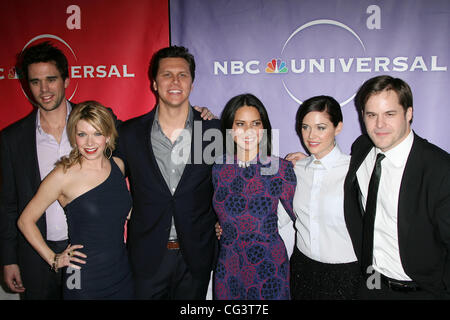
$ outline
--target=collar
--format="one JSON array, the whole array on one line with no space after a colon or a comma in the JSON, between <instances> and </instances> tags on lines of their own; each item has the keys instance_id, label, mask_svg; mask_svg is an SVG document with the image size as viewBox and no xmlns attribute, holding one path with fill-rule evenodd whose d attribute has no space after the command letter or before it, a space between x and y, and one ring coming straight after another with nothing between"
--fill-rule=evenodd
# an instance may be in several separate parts
<instances>
[{"instance_id":1,"label":"collar","mask_svg":"<svg viewBox=\"0 0 450 320\"><path fill-rule=\"evenodd\" d=\"M334 147L327 155L320 159L318 159L313 155L309 156L311 157L306 158L307 163L306 163L305 167L310 167L308 166L316 167L318 166L323 167L327 170L331 170L335 165L338 160L344 155L345 155L340 149L337 143L336 143Z\"/></svg>"},{"instance_id":2,"label":"collar","mask_svg":"<svg viewBox=\"0 0 450 320\"><path fill-rule=\"evenodd\" d=\"M194 115L192 109L193 109L191 105L189 105L188 115L185 123L185 127L183 128L191 128L194 120ZM159 120L159 104L158 104L155 109L155 114L153 124L157 124L158 128L161 129L161 126Z\"/></svg>"},{"instance_id":3,"label":"collar","mask_svg":"<svg viewBox=\"0 0 450 320\"><path fill-rule=\"evenodd\" d=\"M39 107L37 111L36 122L36 127L39 133L39 134L43 134L44 132L41 126L40 115L40 110ZM72 107L71 103L67 100L66 101L66 111L67 109L66 118L66 123L65 127L67 125L67 121L71 111L72 111Z\"/></svg>"},{"instance_id":4,"label":"collar","mask_svg":"<svg viewBox=\"0 0 450 320\"><path fill-rule=\"evenodd\" d=\"M258 164L264 167L268 167L275 158L271 156L261 157L259 153L258 153L256 157L251 160L247 161L242 161L238 159L236 154L231 154L227 153L222 156L219 158L223 158L225 164L238 164L238 166L244 168L248 167L253 164Z\"/></svg>"},{"instance_id":5,"label":"collar","mask_svg":"<svg viewBox=\"0 0 450 320\"><path fill-rule=\"evenodd\" d=\"M394 166L399 168L405 165L411 149L413 144L414 138L413 130L410 130L410 132L406 138L398 145L388 151L384 153L386 157ZM376 159L377 154L382 152L381 150L375 147L374 159Z\"/></svg>"}]
</instances>

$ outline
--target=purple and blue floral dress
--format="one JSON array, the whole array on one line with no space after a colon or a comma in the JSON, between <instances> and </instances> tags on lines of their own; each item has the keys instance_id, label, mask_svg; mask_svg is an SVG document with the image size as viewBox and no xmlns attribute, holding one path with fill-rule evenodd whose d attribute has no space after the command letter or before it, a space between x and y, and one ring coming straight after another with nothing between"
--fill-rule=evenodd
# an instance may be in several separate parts
<instances>
[{"instance_id":1,"label":"purple and blue floral dress","mask_svg":"<svg viewBox=\"0 0 450 320\"><path fill-rule=\"evenodd\" d=\"M212 171L214 189L213 204L223 231L221 236L219 257L215 273L215 299L262 300L277 300L290 299L289 278L289 260L284 243L278 232L277 208L279 200L293 220L295 220L292 203L296 185L296 178L292 164L288 161L275 157L270 157L271 162L263 164L259 161L247 167L240 167L236 162L232 164L214 164ZM275 169L269 174L263 171L270 167Z\"/></svg>"}]
</instances>

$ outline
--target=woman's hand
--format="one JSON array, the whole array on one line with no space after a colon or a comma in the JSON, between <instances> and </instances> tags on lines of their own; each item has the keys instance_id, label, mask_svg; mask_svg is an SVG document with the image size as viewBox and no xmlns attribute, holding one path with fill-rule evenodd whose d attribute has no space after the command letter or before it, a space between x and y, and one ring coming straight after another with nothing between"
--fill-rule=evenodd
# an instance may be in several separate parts
<instances>
[{"instance_id":1,"label":"woman's hand","mask_svg":"<svg viewBox=\"0 0 450 320\"><path fill-rule=\"evenodd\" d=\"M81 267L72 263L72 262L76 262L82 264L86 264L86 261L85 261L79 258L85 258L86 260L87 256L81 252L76 250L83 248L83 245L71 245L69 244L67 248L61 253L57 254L57 258L56 269L58 269L67 266L71 267L75 269L81 269Z\"/></svg>"},{"instance_id":2,"label":"woman's hand","mask_svg":"<svg viewBox=\"0 0 450 320\"><path fill-rule=\"evenodd\" d=\"M215 227L216 237L217 235L218 240L220 240L222 233L222 229L219 223L220 222L216 222Z\"/></svg>"}]
</instances>

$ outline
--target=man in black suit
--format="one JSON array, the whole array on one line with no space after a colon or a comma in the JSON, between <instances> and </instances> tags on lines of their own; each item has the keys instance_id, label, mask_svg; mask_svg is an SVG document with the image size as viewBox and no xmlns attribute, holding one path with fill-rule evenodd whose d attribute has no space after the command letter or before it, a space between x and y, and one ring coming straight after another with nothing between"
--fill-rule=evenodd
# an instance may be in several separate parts
<instances>
[{"instance_id":1,"label":"man in black suit","mask_svg":"<svg viewBox=\"0 0 450 320\"><path fill-rule=\"evenodd\" d=\"M368 80L360 88L355 98L355 103L362 116L368 134L359 137L352 146L352 157L344 188L345 192L345 218L355 251L366 279L361 289L361 299L436 299L450 297L450 161L448 153L418 136L410 128L413 116L413 106L411 89L403 80L386 76L380 76Z\"/></svg>"},{"instance_id":2,"label":"man in black suit","mask_svg":"<svg viewBox=\"0 0 450 320\"><path fill-rule=\"evenodd\" d=\"M135 278L137 299L205 299L211 272L217 248L214 226L216 219L211 203L213 192L211 177L211 162L206 162L202 155L207 144L203 140L203 135L206 130L219 127L219 120L202 121L199 113L192 108L189 101L195 75L195 58L183 47L172 46L160 50L153 56L150 67L152 88L157 95L158 105L150 112L142 116L124 122L119 132L119 142L117 155L125 161L133 200L133 209L128 231L128 242L131 262Z\"/></svg>"},{"instance_id":3,"label":"man in black suit","mask_svg":"<svg viewBox=\"0 0 450 320\"><path fill-rule=\"evenodd\" d=\"M68 62L63 52L46 42L27 48L22 55L21 70L28 84L37 108L24 118L4 129L0 136L1 167L0 190L0 257L5 281L10 290L21 294L23 299L61 299L61 274L54 273L47 264L29 244L18 230L16 223L21 212L35 194L42 180L53 168L54 163L63 155L68 155L71 149L65 130L67 118L72 108L71 103L65 99L65 90L69 83ZM57 252L63 251L67 245L67 227L64 211L56 201L36 224L51 248Z\"/></svg>"}]
</instances>

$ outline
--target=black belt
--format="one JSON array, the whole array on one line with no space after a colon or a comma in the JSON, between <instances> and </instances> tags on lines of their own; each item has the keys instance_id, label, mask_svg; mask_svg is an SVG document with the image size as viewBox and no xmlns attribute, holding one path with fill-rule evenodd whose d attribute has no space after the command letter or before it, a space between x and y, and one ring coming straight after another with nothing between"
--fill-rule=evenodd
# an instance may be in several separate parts
<instances>
[{"instance_id":1,"label":"black belt","mask_svg":"<svg viewBox=\"0 0 450 320\"><path fill-rule=\"evenodd\" d=\"M392 291L403 292L421 291L422 290L418 285L418 284L413 281L407 281L397 280L387 277L380 273L381 277L381 281L383 281Z\"/></svg>"}]
</instances>

